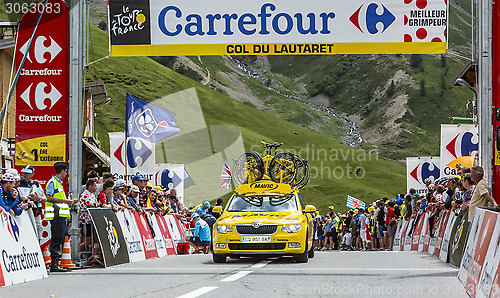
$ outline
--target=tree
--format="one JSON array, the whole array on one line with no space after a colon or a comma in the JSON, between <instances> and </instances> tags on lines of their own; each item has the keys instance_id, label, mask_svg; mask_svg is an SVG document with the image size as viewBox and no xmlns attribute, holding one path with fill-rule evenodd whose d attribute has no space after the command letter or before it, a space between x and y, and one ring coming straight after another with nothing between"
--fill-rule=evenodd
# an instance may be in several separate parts
<instances>
[{"instance_id":1,"label":"tree","mask_svg":"<svg viewBox=\"0 0 500 298\"><path fill-rule=\"evenodd\" d=\"M421 80L420 83L420 93L422 96L426 96L426 93L425 80Z\"/></svg>"},{"instance_id":2,"label":"tree","mask_svg":"<svg viewBox=\"0 0 500 298\"><path fill-rule=\"evenodd\" d=\"M386 92L386 93L389 98L393 96L395 92L395 86L394 81L391 81L391 83L388 88Z\"/></svg>"},{"instance_id":3,"label":"tree","mask_svg":"<svg viewBox=\"0 0 500 298\"><path fill-rule=\"evenodd\" d=\"M100 29L104 31L107 31L107 23L103 20L99 22L98 27Z\"/></svg>"},{"instance_id":4,"label":"tree","mask_svg":"<svg viewBox=\"0 0 500 298\"><path fill-rule=\"evenodd\" d=\"M414 68L419 68L423 60L423 58L418 54L412 54L410 58L410 66Z\"/></svg>"}]
</instances>

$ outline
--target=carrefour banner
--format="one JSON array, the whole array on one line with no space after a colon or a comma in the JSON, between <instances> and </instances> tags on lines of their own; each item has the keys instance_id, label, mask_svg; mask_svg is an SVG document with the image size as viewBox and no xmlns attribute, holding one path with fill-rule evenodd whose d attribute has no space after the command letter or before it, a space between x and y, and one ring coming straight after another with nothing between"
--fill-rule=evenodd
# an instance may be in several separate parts
<instances>
[{"instance_id":1,"label":"carrefour banner","mask_svg":"<svg viewBox=\"0 0 500 298\"><path fill-rule=\"evenodd\" d=\"M13 216L9 215L7 219L0 215L0 250L1 254L0 261L0 287L48 277L39 243L27 212L23 212L20 216Z\"/></svg>"},{"instance_id":2,"label":"carrefour banner","mask_svg":"<svg viewBox=\"0 0 500 298\"><path fill-rule=\"evenodd\" d=\"M440 161L441 177L447 177L456 176L458 173L458 164L462 167L471 167L474 163L475 158L478 152L478 141L479 143L478 126L475 124L463 124L453 125L441 124L441 138Z\"/></svg>"},{"instance_id":3,"label":"carrefour banner","mask_svg":"<svg viewBox=\"0 0 500 298\"><path fill-rule=\"evenodd\" d=\"M323 54L401 54L418 53L427 54L444 53L447 49L447 36L448 14L447 1L439 0L419 1L415 0L355 1L333 1L311 0L306 2L294 0L248 1L219 0L213 1L194 0L189 2L178 0L168 1L154 0L109 0L109 19L110 51L112 56L203 55L300 55Z\"/></svg>"},{"instance_id":4,"label":"carrefour banner","mask_svg":"<svg viewBox=\"0 0 500 298\"><path fill-rule=\"evenodd\" d=\"M437 180L440 176L440 157L407 157L406 161L407 171L407 190L413 188L420 194L425 194L427 190L425 183L426 180L429 179L433 181Z\"/></svg>"}]
</instances>

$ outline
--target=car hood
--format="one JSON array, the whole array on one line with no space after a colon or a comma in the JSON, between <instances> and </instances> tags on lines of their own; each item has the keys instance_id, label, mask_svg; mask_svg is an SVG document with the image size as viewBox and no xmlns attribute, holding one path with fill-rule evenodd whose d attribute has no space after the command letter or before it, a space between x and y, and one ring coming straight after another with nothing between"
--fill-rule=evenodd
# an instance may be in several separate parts
<instances>
[{"instance_id":1,"label":"car hood","mask_svg":"<svg viewBox=\"0 0 500 298\"><path fill-rule=\"evenodd\" d=\"M225 212L217 221L218 224L234 225L237 224L250 224L255 222L273 224L287 224L300 223L302 218L302 214L299 210L294 212Z\"/></svg>"}]
</instances>

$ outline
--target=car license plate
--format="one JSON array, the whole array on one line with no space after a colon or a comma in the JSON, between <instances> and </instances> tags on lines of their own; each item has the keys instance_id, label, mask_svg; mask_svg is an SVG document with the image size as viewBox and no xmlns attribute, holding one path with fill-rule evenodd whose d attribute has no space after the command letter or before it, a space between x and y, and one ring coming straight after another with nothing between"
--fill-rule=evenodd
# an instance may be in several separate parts
<instances>
[{"instance_id":1,"label":"car license plate","mask_svg":"<svg viewBox=\"0 0 500 298\"><path fill-rule=\"evenodd\" d=\"M267 243L271 242L271 236L250 236L248 237L242 237L242 242L245 243Z\"/></svg>"}]
</instances>

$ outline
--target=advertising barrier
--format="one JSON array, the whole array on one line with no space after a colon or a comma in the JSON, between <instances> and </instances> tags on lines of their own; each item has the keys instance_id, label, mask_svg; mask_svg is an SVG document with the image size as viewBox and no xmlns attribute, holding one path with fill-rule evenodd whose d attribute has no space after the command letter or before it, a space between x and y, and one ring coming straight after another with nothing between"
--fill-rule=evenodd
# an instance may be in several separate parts
<instances>
[{"instance_id":1,"label":"advertising barrier","mask_svg":"<svg viewBox=\"0 0 500 298\"><path fill-rule=\"evenodd\" d=\"M126 210L122 212L117 212L116 215L120 224L127 247L129 255L130 262L136 262L146 260L144 247L142 242L140 233L134 216L130 210Z\"/></svg>"},{"instance_id":2,"label":"advertising barrier","mask_svg":"<svg viewBox=\"0 0 500 298\"><path fill-rule=\"evenodd\" d=\"M442 242L443 244L443 238L446 228L447 225L450 212L449 210L443 210L445 211L441 211L441 214L439 220L439 227L436 231L437 233L436 244L433 252L434 256L439 257L441 252Z\"/></svg>"},{"instance_id":3,"label":"advertising barrier","mask_svg":"<svg viewBox=\"0 0 500 298\"><path fill-rule=\"evenodd\" d=\"M412 231L412 227L413 223L415 220L411 218L407 223L405 226L404 230L403 228L402 242L403 240L402 246L402 250L406 251L410 251L411 249L412 238L412 234L409 232Z\"/></svg>"},{"instance_id":4,"label":"advertising barrier","mask_svg":"<svg viewBox=\"0 0 500 298\"><path fill-rule=\"evenodd\" d=\"M174 243L174 247L178 247L176 246L183 241L184 236L182 236L178 226L177 223L177 219L172 215L167 215L163 218L165 218L167 226L167 228L171 236Z\"/></svg>"},{"instance_id":5,"label":"advertising barrier","mask_svg":"<svg viewBox=\"0 0 500 298\"><path fill-rule=\"evenodd\" d=\"M459 267L462 259L466 241L468 233L469 224L468 219L468 211L461 211L456 219L451 233L450 242L449 260L452 265Z\"/></svg>"},{"instance_id":6,"label":"advertising barrier","mask_svg":"<svg viewBox=\"0 0 500 298\"><path fill-rule=\"evenodd\" d=\"M103 257L105 267L121 264L128 263L130 262L127 245L124 238L121 226L115 213L111 209L97 208L89 208L88 210L97 233L98 239Z\"/></svg>"},{"instance_id":7,"label":"advertising barrier","mask_svg":"<svg viewBox=\"0 0 500 298\"><path fill-rule=\"evenodd\" d=\"M445 230L443 236L439 258L444 262L448 262L448 253L451 234L452 229L455 221L457 217L454 212L450 212L446 223Z\"/></svg>"},{"instance_id":8,"label":"advertising barrier","mask_svg":"<svg viewBox=\"0 0 500 298\"><path fill-rule=\"evenodd\" d=\"M425 245L428 250L429 236L428 221L429 217L429 213L427 212L426 212L421 215L423 223L420 235L420 238L418 246L418 251L424 251L424 247ZM424 244L427 242L427 245Z\"/></svg>"},{"instance_id":9,"label":"advertising barrier","mask_svg":"<svg viewBox=\"0 0 500 298\"><path fill-rule=\"evenodd\" d=\"M162 235L158 224L156 216L148 213L146 215L148 220L151 224L151 226L154 232L154 238L156 245L158 257L162 257L167 256L166 246Z\"/></svg>"},{"instance_id":10,"label":"advertising barrier","mask_svg":"<svg viewBox=\"0 0 500 298\"><path fill-rule=\"evenodd\" d=\"M0 287L48 277L38 240L33 229L31 222L27 213L23 212L20 216L13 216L9 215L6 221L2 215L0 218L0 248L1 252L0 265Z\"/></svg>"},{"instance_id":11,"label":"advertising barrier","mask_svg":"<svg viewBox=\"0 0 500 298\"><path fill-rule=\"evenodd\" d=\"M403 228L406 223L406 221L404 220L398 222L397 228L396 232L394 236L393 247L393 251L400 251L401 249L401 238L403 230Z\"/></svg>"},{"instance_id":12,"label":"advertising barrier","mask_svg":"<svg viewBox=\"0 0 500 298\"><path fill-rule=\"evenodd\" d=\"M473 245L474 247L470 264L469 271L468 269L465 285L466 290L471 297L475 298L480 281L479 279L481 275L487 254L489 250L491 238L497 222L498 213L485 210L481 210L481 213L484 213L480 227L480 232L475 243Z\"/></svg>"},{"instance_id":13,"label":"advertising barrier","mask_svg":"<svg viewBox=\"0 0 500 298\"><path fill-rule=\"evenodd\" d=\"M156 215L157 221L159 226L160 232L163 238L165 245L166 251L168 255L172 255L176 254L176 252L172 238L168 229L165 217L158 215Z\"/></svg>"},{"instance_id":14,"label":"advertising barrier","mask_svg":"<svg viewBox=\"0 0 500 298\"><path fill-rule=\"evenodd\" d=\"M141 240L143 244L145 251L145 255L146 259L157 258L158 254L156 246L156 242L151 233L151 231L146 219L145 215L142 215L137 212L134 212L134 216L141 236Z\"/></svg>"},{"instance_id":15,"label":"advertising barrier","mask_svg":"<svg viewBox=\"0 0 500 298\"><path fill-rule=\"evenodd\" d=\"M425 214L420 214L417 219L417 222L415 226L414 227L412 238L411 250L414 251L418 250L422 230L425 219Z\"/></svg>"}]
</instances>

